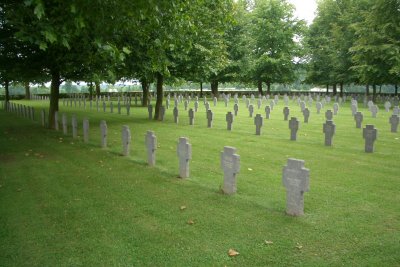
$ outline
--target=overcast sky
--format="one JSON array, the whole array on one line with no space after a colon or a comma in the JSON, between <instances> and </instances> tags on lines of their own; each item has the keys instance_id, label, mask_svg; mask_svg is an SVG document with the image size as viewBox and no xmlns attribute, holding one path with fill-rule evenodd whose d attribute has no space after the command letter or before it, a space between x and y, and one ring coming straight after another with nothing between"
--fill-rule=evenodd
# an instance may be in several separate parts
<instances>
[{"instance_id":1,"label":"overcast sky","mask_svg":"<svg viewBox=\"0 0 400 267\"><path fill-rule=\"evenodd\" d=\"M315 12L317 7L316 0L289 0L289 2L295 5L296 9L295 14L298 18L303 19L309 24L311 23L315 16Z\"/></svg>"}]
</instances>

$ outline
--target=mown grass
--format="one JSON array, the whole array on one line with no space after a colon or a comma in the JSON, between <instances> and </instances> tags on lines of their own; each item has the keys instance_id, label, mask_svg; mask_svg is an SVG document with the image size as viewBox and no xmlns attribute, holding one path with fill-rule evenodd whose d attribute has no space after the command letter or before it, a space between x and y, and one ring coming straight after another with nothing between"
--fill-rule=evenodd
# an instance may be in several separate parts
<instances>
[{"instance_id":1,"label":"mown grass","mask_svg":"<svg viewBox=\"0 0 400 267\"><path fill-rule=\"evenodd\" d=\"M194 127L189 125L188 116L181 103L179 124L173 124L172 109L168 109L165 122L148 121L146 108L132 107L130 116L116 114L115 104L113 114L87 109L63 106L60 102L60 113L76 114L79 120L79 133L82 134L81 123L84 116L90 119L90 142L84 145L82 138L74 139L59 132L42 129L38 121L34 122L0 110L0 266L288 266L398 266L400 262L400 169L399 165L400 133L390 133L389 114L381 109L376 120L363 108L364 124L373 123L379 130L375 153L365 153L361 129L356 129L348 104L343 105L334 119L337 129L333 147L325 147L322 131L324 112L316 114L315 106L311 107L310 123L304 124L298 104L290 102L291 116L297 116L301 122L297 141L289 141L288 121L283 121L283 100L271 113L271 120L265 120L261 136L255 136L255 128L242 100L231 132L226 131L225 114L233 109L232 100L227 109L221 101L217 107L210 106L215 114L214 128L206 128L206 118L203 104L196 115ZM305 216L296 218L285 215L285 190L282 184L282 168L289 157L303 159L310 170L310 192L305 194ZM220 194L223 176L219 161L219 154L225 144L236 147L241 158L241 170L238 176L238 194L231 196ZM185 180L178 178L177 140L181 136L189 137L193 150L190 178ZM153 168L147 166L144 137L147 130L154 130L158 138L157 163ZM131 157L122 157L121 134L122 124L130 126L132 136ZM103 119L107 121L109 132L108 149L101 149L99 122ZM37 115L40 108L48 107L45 101L15 101L19 103L35 106ZM236 257L228 257L230 247L241 253ZM263 114L264 106L255 112Z\"/></svg>"}]
</instances>

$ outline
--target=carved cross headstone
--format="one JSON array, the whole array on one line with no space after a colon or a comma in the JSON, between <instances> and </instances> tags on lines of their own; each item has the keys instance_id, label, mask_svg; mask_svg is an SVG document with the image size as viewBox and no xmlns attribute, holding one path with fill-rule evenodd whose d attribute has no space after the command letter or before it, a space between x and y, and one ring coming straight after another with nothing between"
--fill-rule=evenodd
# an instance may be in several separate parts
<instances>
[{"instance_id":1,"label":"carved cross headstone","mask_svg":"<svg viewBox=\"0 0 400 267\"><path fill-rule=\"evenodd\" d=\"M193 110L194 109L189 109L188 113L189 119L189 125L194 125L194 121L195 113Z\"/></svg>"},{"instance_id":2,"label":"carved cross headstone","mask_svg":"<svg viewBox=\"0 0 400 267\"><path fill-rule=\"evenodd\" d=\"M333 118L333 114L331 110L327 110L325 113L325 116L326 120L332 120Z\"/></svg>"},{"instance_id":3,"label":"carved cross headstone","mask_svg":"<svg viewBox=\"0 0 400 267\"><path fill-rule=\"evenodd\" d=\"M188 100L185 100L184 103L184 107L185 111L187 111L188 105Z\"/></svg>"},{"instance_id":4,"label":"carved cross headstone","mask_svg":"<svg viewBox=\"0 0 400 267\"><path fill-rule=\"evenodd\" d=\"M263 125L263 117L259 114L257 114L254 119L254 123L256 126L256 135L261 135L261 128Z\"/></svg>"},{"instance_id":5,"label":"carved cross headstone","mask_svg":"<svg viewBox=\"0 0 400 267\"><path fill-rule=\"evenodd\" d=\"M300 216L304 215L304 192L309 192L309 169L304 168L304 161L296 159L289 158L286 165L283 169L283 175L282 182L286 189L286 214L293 216Z\"/></svg>"},{"instance_id":6,"label":"carved cross headstone","mask_svg":"<svg viewBox=\"0 0 400 267\"><path fill-rule=\"evenodd\" d=\"M289 129L291 130L290 139L290 140L295 141L297 140L297 132L299 128L299 122L296 117L291 117L290 121L289 122Z\"/></svg>"},{"instance_id":7,"label":"carved cross headstone","mask_svg":"<svg viewBox=\"0 0 400 267\"><path fill-rule=\"evenodd\" d=\"M125 156L129 156L130 152L131 136L130 130L128 126L127 125L123 125L122 128L122 148L123 146L122 155Z\"/></svg>"},{"instance_id":8,"label":"carved cross headstone","mask_svg":"<svg viewBox=\"0 0 400 267\"><path fill-rule=\"evenodd\" d=\"M270 119L270 117L271 109L269 105L268 105L265 107L266 119Z\"/></svg>"},{"instance_id":9,"label":"carved cross headstone","mask_svg":"<svg viewBox=\"0 0 400 267\"><path fill-rule=\"evenodd\" d=\"M304 110L306 107L306 103L304 101L300 101L300 105L301 111L305 111Z\"/></svg>"},{"instance_id":10,"label":"carved cross headstone","mask_svg":"<svg viewBox=\"0 0 400 267\"><path fill-rule=\"evenodd\" d=\"M83 121L83 139L85 143L88 143L89 141L89 121L86 117Z\"/></svg>"},{"instance_id":11,"label":"carved cross headstone","mask_svg":"<svg viewBox=\"0 0 400 267\"><path fill-rule=\"evenodd\" d=\"M260 109L262 104L262 100L260 99L258 99L257 104L258 109Z\"/></svg>"},{"instance_id":12,"label":"carved cross headstone","mask_svg":"<svg viewBox=\"0 0 400 267\"><path fill-rule=\"evenodd\" d=\"M310 114L310 112L308 108L306 108L303 110L304 122L304 123L308 123L309 118Z\"/></svg>"},{"instance_id":13,"label":"carved cross headstone","mask_svg":"<svg viewBox=\"0 0 400 267\"><path fill-rule=\"evenodd\" d=\"M224 173L224 179L223 192L226 194L232 194L236 193L237 189L236 182L236 177L240 170L240 156L236 154L236 148L228 146L224 146L224 150L222 151L221 152L221 168L223 169Z\"/></svg>"},{"instance_id":14,"label":"carved cross headstone","mask_svg":"<svg viewBox=\"0 0 400 267\"><path fill-rule=\"evenodd\" d=\"M148 116L149 120L151 120L153 116L153 106L152 105L148 105Z\"/></svg>"},{"instance_id":15,"label":"carved cross headstone","mask_svg":"<svg viewBox=\"0 0 400 267\"><path fill-rule=\"evenodd\" d=\"M358 109L356 104L352 104L351 106L352 114L354 117L355 115L356 114Z\"/></svg>"},{"instance_id":16,"label":"carved cross headstone","mask_svg":"<svg viewBox=\"0 0 400 267\"><path fill-rule=\"evenodd\" d=\"M274 109L275 103L272 99L270 102L270 107L271 111Z\"/></svg>"},{"instance_id":17,"label":"carved cross headstone","mask_svg":"<svg viewBox=\"0 0 400 267\"><path fill-rule=\"evenodd\" d=\"M290 111L289 107L284 107L283 111L284 117L284 121L287 121L288 119L288 118Z\"/></svg>"},{"instance_id":18,"label":"carved cross headstone","mask_svg":"<svg viewBox=\"0 0 400 267\"><path fill-rule=\"evenodd\" d=\"M399 106L395 106L393 109L393 115L400 115L400 111Z\"/></svg>"},{"instance_id":19,"label":"carved cross headstone","mask_svg":"<svg viewBox=\"0 0 400 267\"><path fill-rule=\"evenodd\" d=\"M391 125L391 131L392 133L396 133L398 128L399 122L399 116L397 115L393 115L389 118L389 122Z\"/></svg>"},{"instance_id":20,"label":"carved cross headstone","mask_svg":"<svg viewBox=\"0 0 400 267\"><path fill-rule=\"evenodd\" d=\"M159 114L161 121L164 121L165 117L165 111L166 113L165 106L161 106L160 109L160 114Z\"/></svg>"},{"instance_id":21,"label":"carved cross headstone","mask_svg":"<svg viewBox=\"0 0 400 267\"><path fill-rule=\"evenodd\" d=\"M188 178L189 176L189 162L192 158L192 148L190 143L189 142L188 138L184 137L180 137L179 140L177 148L177 154L179 158L179 177L184 178Z\"/></svg>"},{"instance_id":22,"label":"carved cross headstone","mask_svg":"<svg viewBox=\"0 0 400 267\"><path fill-rule=\"evenodd\" d=\"M377 138L377 129L374 128L374 125L366 125L366 126L363 130L363 137L365 140L365 152L370 153L372 153L374 150L374 143Z\"/></svg>"},{"instance_id":23,"label":"carved cross headstone","mask_svg":"<svg viewBox=\"0 0 400 267\"><path fill-rule=\"evenodd\" d=\"M210 106L208 102L206 102L205 105L206 112L208 112L209 109L210 111Z\"/></svg>"},{"instance_id":24,"label":"carved cross headstone","mask_svg":"<svg viewBox=\"0 0 400 267\"><path fill-rule=\"evenodd\" d=\"M390 101L386 101L384 105L386 112L390 112L389 111L391 107L391 105Z\"/></svg>"},{"instance_id":25,"label":"carved cross headstone","mask_svg":"<svg viewBox=\"0 0 400 267\"><path fill-rule=\"evenodd\" d=\"M334 133L335 135L336 126L333 122L332 120L327 120L326 123L323 124L323 132L325 135L325 146L332 146L333 142L332 143L333 137Z\"/></svg>"},{"instance_id":26,"label":"carved cross headstone","mask_svg":"<svg viewBox=\"0 0 400 267\"><path fill-rule=\"evenodd\" d=\"M102 120L100 123L101 137L101 146L102 148L106 148L107 146L107 135L108 131L106 121Z\"/></svg>"},{"instance_id":27,"label":"carved cross headstone","mask_svg":"<svg viewBox=\"0 0 400 267\"><path fill-rule=\"evenodd\" d=\"M209 109L207 112L207 126L208 128L212 128L213 118L213 112Z\"/></svg>"},{"instance_id":28,"label":"carved cross headstone","mask_svg":"<svg viewBox=\"0 0 400 267\"><path fill-rule=\"evenodd\" d=\"M316 104L317 114L320 114L320 109L321 111L322 106L321 102L317 102Z\"/></svg>"},{"instance_id":29,"label":"carved cross headstone","mask_svg":"<svg viewBox=\"0 0 400 267\"><path fill-rule=\"evenodd\" d=\"M373 118L376 118L377 116L378 110L378 106L376 105L372 105L370 108L371 114Z\"/></svg>"},{"instance_id":30,"label":"carved cross headstone","mask_svg":"<svg viewBox=\"0 0 400 267\"><path fill-rule=\"evenodd\" d=\"M228 106L229 98L227 97L225 97L224 100L225 107L227 107Z\"/></svg>"},{"instance_id":31,"label":"carved cross headstone","mask_svg":"<svg viewBox=\"0 0 400 267\"><path fill-rule=\"evenodd\" d=\"M251 103L248 107L249 113L249 117L252 117L253 116L254 108L252 104Z\"/></svg>"},{"instance_id":32,"label":"carved cross headstone","mask_svg":"<svg viewBox=\"0 0 400 267\"><path fill-rule=\"evenodd\" d=\"M157 143L157 139L153 131L147 131L146 134L145 140L147 152L147 161L150 166L155 166L156 158Z\"/></svg>"},{"instance_id":33,"label":"carved cross headstone","mask_svg":"<svg viewBox=\"0 0 400 267\"><path fill-rule=\"evenodd\" d=\"M199 104L197 100L196 100L194 104L194 111L197 112L198 110Z\"/></svg>"},{"instance_id":34,"label":"carved cross headstone","mask_svg":"<svg viewBox=\"0 0 400 267\"><path fill-rule=\"evenodd\" d=\"M339 104L338 103L334 103L333 106L333 115L337 115L339 108Z\"/></svg>"},{"instance_id":35,"label":"carved cross headstone","mask_svg":"<svg viewBox=\"0 0 400 267\"><path fill-rule=\"evenodd\" d=\"M72 131L72 135L74 139L77 138L78 126L76 116L77 115L73 114L71 119Z\"/></svg>"},{"instance_id":36,"label":"carved cross headstone","mask_svg":"<svg viewBox=\"0 0 400 267\"><path fill-rule=\"evenodd\" d=\"M232 112L228 112L226 115L227 129L227 130L231 131L232 130L233 116Z\"/></svg>"},{"instance_id":37,"label":"carved cross headstone","mask_svg":"<svg viewBox=\"0 0 400 267\"><path fill-rule=\"evenodd\" d=\"M215 96L213 99L213 102L214 108L217 104L217 99Z\"/></svg>"},{"instance_id":38,"label":"carved cross headstone","mask_svg":"<svg viewBox=\"0 0 400 267\"><path fill-rule=\"evenodd\" d=\"M238 103L235 103L234 106L234 115L237 116L238 112L239 107L238 109Z\"/></svg>"},{"instance_id":39,"label":"carved cross headstone","mask_svg":"<svg viewBox=\"0 0 400 267\"><path fill-rule=\"evenodd\" d=\"M362 112L356 112L356 115L355 113L354 118L356 122L356 128L361 128L361 125L363 120L363 116Z\"/></svg>"},{"instance_id":40,"label":"carved cross headstone","mask_svg":"<svg viewBox=\"0 0 400 267\"><path fill-rule=\"evenodd\" d=\"M177 107L174 107L173 111L174 121L176 123L178 123L178 119L179 111Z\"/></svg>"}]
</instances>

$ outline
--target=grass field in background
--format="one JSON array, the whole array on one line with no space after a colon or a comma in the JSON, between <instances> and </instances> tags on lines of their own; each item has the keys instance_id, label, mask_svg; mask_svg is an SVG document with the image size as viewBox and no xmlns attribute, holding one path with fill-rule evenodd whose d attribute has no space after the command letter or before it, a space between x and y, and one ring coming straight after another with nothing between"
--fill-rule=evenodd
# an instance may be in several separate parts
<instances>
[{"instance_id":1,"label":"grass field in background","mask_svg":"<svg viewBox=\"0 0 400 267\"><path fill-rule=\"evenodd\" d=\"M46 101L13 101L21 104L35 106L37 120L33 122L11 113L0 112L0 266L341 266L398 266L400 262L400 133L390 133L389 114L381 106L377 119L361 106L364 117L363 127L367 124L374 124L379 131L374 153L365 153L361 129L357 129L348 102L342 106L334 120L336 131L332 147L325 147L322 125L325 121L324 111L333 107L331 102L317 115L314 100L308 125L304 123L298 104L290 101L290 116L296 116L300 122L297 141L290 141L288 122L283 120L284 101L280 100L271 113L271 119L265 120L261 136L255 136L254 118L250 118L242 99L231 132L226 130L225 113L233 110L233 99L227 109L220 100L216 108L209 102L214 115L213 128L207 128L205 109L201 100L194 126L190 126L187 112L180 103L179 125L173 123L172 108L168 109L164 123L148 119L147 108L132 106L128 117L124 108L119 116L114 102L114 114L81 107L65 107L60 100L60 115L65 112L70 120L72 114L76 114L79 122L79 139L72 139L70 124L68 135L40 127L38 110L49 107ZM288 158L303 159L310 170L310 192L305 193L305 215L301 217L285 216L285 189L282 184L282 169ZM221 194L223 175L220 165L220 153L225 145L236 147L241 159L241 170L238 176L238 193L231 196ZM192 146L193 159L190 163L190 179L178 179L177 141L180 136L188 137ZM158 139L155 168L146 165L145 132L153 129ZM130 157L122 157L121 131L123 125L129 125L132 136ZM100 149L100 120L106 120L108 127L108 149ZM82 120L86 117L90 122L90 141L85 145L82 136ZM229 248L241 253L235 257L228 257ZM255 114L260 113L264 116L265 101L260 111L255 104Z\"/></svg>"}]
</instances>

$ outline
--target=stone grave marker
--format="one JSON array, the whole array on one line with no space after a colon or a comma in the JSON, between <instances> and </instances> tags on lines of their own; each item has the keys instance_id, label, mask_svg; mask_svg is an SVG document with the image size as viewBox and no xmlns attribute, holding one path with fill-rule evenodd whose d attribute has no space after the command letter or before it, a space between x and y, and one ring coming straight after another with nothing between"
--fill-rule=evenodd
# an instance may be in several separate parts
<instances>
[{"instance_id":1,"label":"stone grave marker","mask_svg":"<svg viewBox=\"0 0 400 267\"><path fill-rule=\"evenodd\" d=\"M106 112L106 103L107 102L103 101L103 112Z\"/></svg>"},{"instance_id":2,"label":"stone grave marker","mask_svg":"<svg viewBox=\"0 0 400 267\"><path fill-rule=\"evenodd\" d=\"M249 113L249 117L253 117L254 108L252 104L251 103L248 107Z\"/></svg>"},{"instance_id":3,"label":"stone grave marker","mask_svg":"<svg viewBox=\"0 0 400 267\"><path fill-rule=\"evenodd\" d=\"M60 130L59 129L59 121L58 116L59 118L58 113L58 111L55 111L54 116L54 126L56 131Z\"/></svg>"},{"instance_id":4,"label":"stone grave marker","mask_svg":"<svg viewBox=\"0 0 400 267\"><path fill-rule=\"evenodd\" d=\"M224 146L224 150L222 151L221 152L221 168L223 169L224 173L224 177L223 192L226 194L232 194L236 193L237 189L237 186L236 177L240 170L240 157L236 152L236 148L228 146Z\"/></svg>"},{"instance_id":5,"label":"stone grave marker","mask_svg":"<svg viewBox=\"0 0 400 267\"><path fill-rule=\"evenodd\" d=\"M358 109L356 104L352 104L351 106L352 114L354 117L355 115L356 114Z\"/></svg>"},{"instance_id":6,"label":"stone grave marker","mask_svg":"<svg viewBox=\"0 0 400 267\"><path fill-rule=\"evenodd\" d=\"M289 129L291 130L290 139L290 140L295 141L297 140L297 132L299 128L299 122L296 117L291 117L290 121L289 122Z\"/></svg>"},{"instance_id":7,"label":"stone grave marker","mask_svg":"<svg viewBox=\"0 0 400 267\"><path fill-rule=\"evenodd\" d=\"M374 150L374 143L377 138L377 129L374 128L374 125L366 125L366 126L363 130L363 137L365 140L365 152L370 153L372 153Z\"/></svg>"},{"instance_id":8,"label":"stone grave marker","mask_svg":"<svg viewBox=\"0 0 400 267\"><path fill-rule=\"evenodd\" d=\"M215 96L213 99L213 103L214 107L217 106L217 99Z\"/></svg>"},{"instance_id":9,"label":"stone grave marker","mask_svg":"<svg viewBox=\"0 0 400 267\"><path fill-rule=\"evenodd\" d=\"M166 102L166 109L169 109L170 101L167 97Z\"/></svg>"},{"instance_id":10,"label":"stone grave marker","mask_svg":"<svg viewBox=\"0 0 400 267\"><path fill-rule=\"evenodd\" d=\"M269 105L268 105L265 107L266 119L270 119L270 117L271 109Z\"/></svg>"},{"instance_id":11,"label":"stone grave marker","mask_svg":"<svg viewBox=\"0 0 400 267\"><path fill-rule=\"evenodd\" d=\"M258 109L260 109L262 104L262 100L260 99L258 99L257 104Z\"/></svg>"},{"instance_id":12,"label":"stone grave marker","mask_svg":"<svg viewBox=\"0 0 400 267\"><path fill-rule=\"evenodd\" d=\"M308 123L310 114L310 112L308 108L305 108L303 111L304 123Z\"/></svg>"},{"instance_id":13,"label":"stone grave marker","mask_svg":"<svg viewBox=\"0 0 400 267\"><path fill-rule=\"evenodd\" d=\"M224 100L225 107L228 107L229 98L227 97L225 97Z\"/></svg>"},{"instance_id":14,"label":"stone grave marker","mask_svg":"<svg viewBox=\"0 0 400 267\"><path fill-rule=\"evenodd\" d=\"M157 141L157 139L154 132L152 131L147 131L146 134L145 140L147 152L147 161L150 166L155 166L156 160Z\"/></svg>"},{"instance_id":15,"label":"stone grave marker","mask_svg":"<svg viewBox=\"0 0 400 267\"><path fill-rule=\"evenodd\" d=\"M394 106L393 111L393 115L400 115L400 111L399 106Z\"/></svg>"},{"instance_id":16,"label":"stone grave marker","mask_svg":"<svg viewBox=\"0 0 400 267\"><path fill-rule=\"evenodd\" d=\"M333 122L332 120L327 120L326 123L323 124L323 132L325 135L325 146L332 146L333 142L333 135L334 135L336 130L336 126Z\"/></svg>"},{"instance_id":17,"label":"stone grave marker","mask_svg":"<svg viewBox=\"0 0 400 267\"><path fill-rule=\"evenodd\" d=\"M108 130L107 126L106 121L102 120L100 123L101 137L101 146L102 148L106 148L107 146L107 138Z\"/></svg>"},{"instance_id":18,"label":"stone grave marker","mask_svg":"<svg viewBox=\"0 0 400 267\"><path fill-rule=\"evenodd\" d=\"M261 128L263 125L263 116L262 118L261 114L257 114L254 119L254 123L256 126L256 135L261 135Z\"/></svg>"},{"instance_id":19,"label":"stone grave marker","mask_svg":"<svg viewBox=\"0 0 400 267\"><path fill-rule=\"evenodd\" d=\"M200 103L196 100L194 104L194 111L197 112L198 110L199 104Z\"/></svg>"},{"instance_id":20,"label":"stone grave marker","mask_svg":"<svg viewBox=\"0 0 400 267\"><path fill-rule=\"evenodd\" d=\"M212 128L213 118L213 112L209 109L207 112L207 126L208 128Z\"/></svg>"},{"instance_id":21,"label":"stone grave marker","mask_svg":"<svg viewBox=\"0 0 400 267\"><path fill-rule=\"evenodd\" d=\"M356 115L355 113L354 118L356 122L356 128L361 128L361 125L363 120L363 116L362 112L356 112Z\"/></svg>"},{"instance_id":22,"label":"stone grave marker","mask_svg":"<svg viewBox=\"0 0 400 267\"><path fill-rule=\"evenodd\" d=\"M113 107L114 109L113 104L113 103L111 100L110 105L110 113L113 113Z\"/></svg>"},{"instance_id":23,"label":"stone grave marker","mask_svg":"<svg viewBox=\"0 0 400 267\"><path fill-rule=\"evenodd\" d=\"M375 117L376 119L378 111L378 107L377 105L373 105L370 107L371 115L374 119Z\"/></svg>"},{"instance_id":24,"label":"stone grave marker","mask_svg":"<svg viewBox=\"0 0 400 267\"><path fill-rule=\"evenodd\" d=\"M206 112L208 112L209 109L210 111L210 106L208 102L206 102L205 105Z\"/></svg>"},{"instance_id":25,"label":"stone grave marker","mask_svg":"<svg viewBox=\"0 0 400 267\"><path fill-rule=\"evenodd\" d=\"M389 122L391 125L391 131L392 133L396 133L398 128L399 122L399 116L397 115L393 115L389 118Z\"/></svg>"},{"instance_id":26,"label":"stone grave marker","mask_svg":"<svg viewBox=\"0 0 400 267\"><path fill-rule=\"evenodd\" d=\"M192 158L192 148L190 143L189 142L188 138L184 137L180 137L179 140L177 148L177 154L179 158L179 177L184 178L188 178L189 176L189 162Z\"/></svg>"},{"instance_id":27,"label":"stone grave marker","mask_svg":"<svg viewBox=\"0 0 400 267\"><path fill-rule=\"evenodd\" d=\"M89 141L89 120L86 118L84 118L83 121L83 137L84 143L88 143Z\"/></svg>"},{"instance_id":28,"label":"stone grave marker","mask_svg":"<svg viewBox=\"0 0 400 267\"><path fill-rule=\"evenodd\" d=\"M148 116L149 120L151 120L153 116L153 106L152 105L148 105Z\"/></svg>"},{"instance_id":29,"label":"stone grave marker","mask_svg":"<svg viewBox=\"0 0 400 267\"><path fill-rule=\"evenodd\" d=\"M62 115L62 120L63 134L66 135L68 134L68 129L67 116L64 112Z\"/></svg>"},{"instance_id":30,"label":"stone grave marker","mask_svg":"<svg viewBox=\"0 0 400 267\"><path fill-rule=\"evenodd\" d=\"M300 101L300 106L302 113L306 107L306 103L304 101Z\"/></svg>"},{"instance_id":31,"label":"stone grave marker","mask_svg":"<svg viewBox=\"0 0 400 267\"><path fill-rule=\"evenodd\" d=\"M117 105L118 113L119 114L121 114L121 104L119 100Z\"/></svg>"},{"instance_id":32,"label":"stone grave marker","mask_svg":"<svg viewBox=\"0 0 400 267\"><path fill-rule=\"evenodd\" d=\"M194 121L195 113L193 110L194 109L189 109L188 113L189 119L189 125L194 125Z\"/></svg>"},{"instance_id":33,"label":"stone grave marker","mask_svg":"<svg viewBox=\"0 0 400 267\"><path fill-rule=\"evenodd\" d=\"M317 102L316 104L317 114L320 114L320 110L322 109L322 105L321 102Z\"/></svg>"},{"instance_id":34,"label":"stone grave marker","mask_svg":"<svg viewBox=\"0 0 400 267\"><path fill-rule=\"evenodd\" d=\"M231 131L232 129L233 117L234 119L232 112L228 112L226 115L227 129L227 130Z\"/></svg>"},{"instance_id":35,"label":"stone grave marker","mask_svg":"<svg viewBox=\"0 0 400 267\"><path fill-rule=\"evenodd\" d=\"M287 121L288 119L288 118L290 111L289 107L284 107L283 111L284 117L284 121Z\"/></svg>"},{"instance_id":36,"label":"stone grave marker","mask_svg":"<svg viewBox=\"0 0 400 267\"><path fill-rule=\"evenodd\" d=\"M237 116L238 112L238 103L235 103L234 106L234 115Z\"/></svg>"},{"instance_id":37,"label":"stone grave marker","mask_svg":"<svg viewBox=\"0 0 400 267\"><path fill-rule=\"evenodd\" d=\"M166 111L165 106L161 106L160 109L160 114L159 114L162 122L163 121L165 120L165 113Z\"/></svg>"},{"instance_id":38,"label":"stone grave marker","mask_svg":"<svg viewBox=\"0 0 400 267\"><path fill-rule=\"evenodd\" d=\"M250 105L251 104L250 99L246 99L246 108L248 109Z\"/></svg>"},{"instance_id":39,"label":"stone grave marker","mask_svg":"<svg viewBox=\"0 0 400 267\"><path fill-rule=\"evenodd\" d=\"M122 127L122 155L125 156L129 156L130 152L131 136L130 130L129 127L130 126L124 125Z\"/></svg>"},{"instance_id":40,"label":"stone grave marker","mask_svg":"<svg viewBox=\"0 0 400 267\"><path fill-rule=\"evenodd\" d=\"M271 111L274 109L275 103L272 99L270 102L270 107Z\"/></svg>"},{"instance_id":41,"label":"stone grave marker","mask_svg":"<svg viewBox=\"0 0 400 267\"><path fill-rule=\"evenodd\" d=\"M187 111L188 105L188 100L185 100L184 103L184 107L185 111Z\"/></svg>"},{"instance_id":42,"label":"stone grave marker","mask_svg":"<svg viewBox=\"0 0 400 267\"><path fill-rule=\"evenodd\" d=\"M327 110L325 113L325 116L326 120L332 120L333 118L333 114L331 110Z\"/></svg>"},{"instance_id":43,"label":"stone grave marker","mask_svg":"<svg viewBox=\"0 0 400 267\"><path fill-rule=\"evenodd\" d=\"M72 129L72 133L73 139L76 139L78 134L78 130L77 127L78 129L77 119L75 114L73 114L71 120Z\"/></svg>"},{"instance_id":44,"label":"stone grave marker","mask_svg":"<svg viewBox=\"0 0 400 267\"><path fill-rule=\"evenodd\" d=\"M304 161L296 159L289 158L286 165L283 169L283 173L282 182L286 189L286 214L293 216L300 216L304 215L304 192L309 192L309 169L304 168Z\"/></svg>"},{"instance_id":45,"label":"stone grave marker","mask_svg":"<svg viewBox=\"0 0 400 267\"><path fill-rule=\"evenodd\" d=\"M389 112L391 107L391 105L390 101L386 101L384 105L386 112Z\"/></svg>"},{"instance_id":46,"label":"stone grave marker","mask_svg":"<svg viewBox=\"0 0 400 267\"><path fill-rule=\"evenodd\" d=\"M337 115L338 113L339 108L339 104L338 103L334 103L333 106L333 115Z\"/></svg>"},{"instance_id":47,"label":"stone grave marker","mask_svg":"<svg viewBox=\"0 0 400 267\"><path fill-rule=\"evenodd\" d=\"M176 123L178 123L178 119L179 111L177 107L174 107L173 111L174 121Z\"/></svg>"},{"instance_id":48,"label":"stone grave marker","mask_svg":"<svg viewBox=\"0 0 400 267\"><path fill-rule=\"evenodd\" d=\"M126 110L128 117L130 114L130 102L127 102L126 106Z\"/></svg>"}]
</instances>

